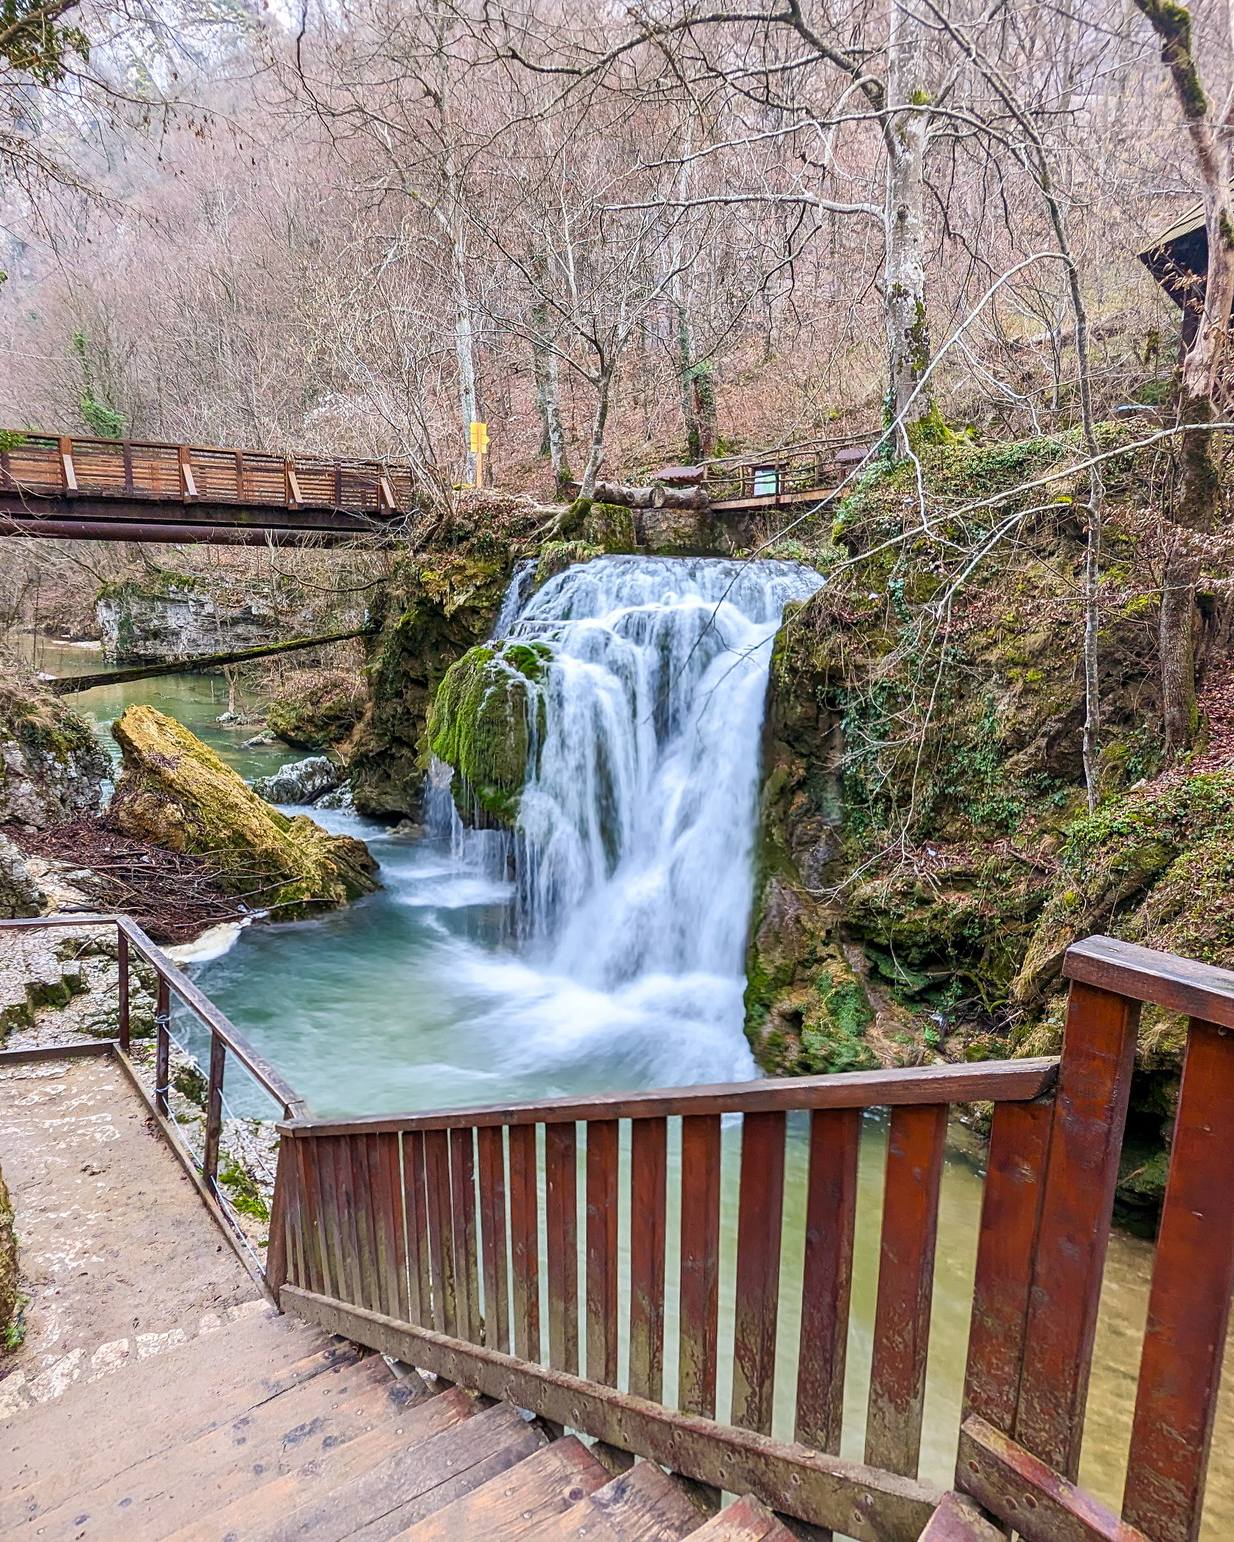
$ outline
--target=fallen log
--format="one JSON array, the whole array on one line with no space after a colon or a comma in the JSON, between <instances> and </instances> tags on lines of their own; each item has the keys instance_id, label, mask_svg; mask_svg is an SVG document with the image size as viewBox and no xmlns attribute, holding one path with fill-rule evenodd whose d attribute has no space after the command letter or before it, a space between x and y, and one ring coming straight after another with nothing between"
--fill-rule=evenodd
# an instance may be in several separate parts
<instances>
[{"instance_id":1,"label":"fallen log","mask_svg":"<svg viewBox=\"0 0 1234 1542\"><path fill-rule=\"evenodd\" d=\"M49 678L44 682L53 695L71 694L100 686L129 682L166 675L196 672L363 637L370 634L370 627L348 631L261 645L239 650L202 655L181 656L148 664L95 673Z\"/></svg>"},{"instance_id":2,"label":"fallen log","mask_svg":"<svg viewBox=\"0 0 1234 1542\"><path fill-rule=\"evenodd\" d=\"M709 499L703 485L668 486L658 483L643 487L597 481L594 492L595 501L641 510L666 508L703 511L709 507Z\"/></svg>"}]
</instances>

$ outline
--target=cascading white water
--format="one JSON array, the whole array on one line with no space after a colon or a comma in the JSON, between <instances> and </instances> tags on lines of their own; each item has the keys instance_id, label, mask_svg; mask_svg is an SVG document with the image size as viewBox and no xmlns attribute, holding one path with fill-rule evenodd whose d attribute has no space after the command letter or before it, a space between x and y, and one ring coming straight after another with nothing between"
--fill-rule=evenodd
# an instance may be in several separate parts
<instances>
[{"instance_id":1,"label":"cascading white water","mask_svg":"<svg viewBox=\"0 0 1234 1542\"><path fill-rule=\"evenodd\" d=\"M772 640L787 600L809 596L821 582L811 570L781 562L609 557L568 569L520 605L502 607L505 635L548 643L553 653L540 685L543 731L534 745L520 809L515 865L525 928L520 960L505 967L501 993L527 997L513 1027L541 1046L546 1034L578 1049L579 1035L619 1034L621 1058L645 1079L664 1082L747 1077L755 1070L742 1032L743 951L750 907L760 740Z\"/></svg>"}]
</instances>

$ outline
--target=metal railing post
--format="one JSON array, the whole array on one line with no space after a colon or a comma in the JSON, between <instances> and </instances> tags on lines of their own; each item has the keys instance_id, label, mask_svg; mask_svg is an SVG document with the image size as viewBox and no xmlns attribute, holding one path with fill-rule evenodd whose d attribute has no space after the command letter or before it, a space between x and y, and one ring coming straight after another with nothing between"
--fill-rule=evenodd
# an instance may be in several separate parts
<instances>
[{"instance_id":1,"label":"metal railing post","mask_svg":"<svg viewBox=\"0 0 1234 1542\"><path fill-rule=\"evenodd\" d=\"M222 1120L222 1099L226 1054L226 1047L220 1036L212 1030L208 1081L202 1175L211 1191L217 1194L217 1173Z\"/></svg>"},{"instance_id":2,"label":"metal railing post","mask_svg":"<svg viewBox=\"0 0 1234 1542\"><path fill-rule=\"evenodd\" d=\"M131 1023L130 1012L129 940L122 928L117 926L118 943L117 950L118 984L118 1040L121 1051L127 1056L130 1051Z\"/></svg>"},{"instance_id":3,"label":"metal railing post","mask_svg":"<svg viewBox=\"0 0 1234 1542\"><path fill-rule=\"evenodd\" d=\"M160 972L158 978L155 1019L156 1025L156 1056L154 1096L157 1111L166 1118L169 1111L168 1102L170 1064L170 992L168 983Z\"/></svg>"}]
</instances>

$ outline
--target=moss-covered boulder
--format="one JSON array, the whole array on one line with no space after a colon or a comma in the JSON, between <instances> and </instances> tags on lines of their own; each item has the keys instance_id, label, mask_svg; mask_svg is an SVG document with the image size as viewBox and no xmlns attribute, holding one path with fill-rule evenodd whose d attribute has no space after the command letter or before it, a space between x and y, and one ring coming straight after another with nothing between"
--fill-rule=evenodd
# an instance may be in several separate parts
<instances>
[{"instance_id":1,"label":"moss-covered boulder","mask_svg":"<svg viewBox=\"0 0 1234 1542\"><path fill-rule=\"evenodd\" d=\"M103 783L110 773L110 762L90 723L41 686L34 676L12 661L4 661L5 682L0 683L0 824L10 823L41 829L66 821L99 813Z\"/></svg>"},{"instance_id":2,"label":"moss-covered boulder","mask_svg":"<svg viewBox=\"0 0 1234 1542\"><path fill-rule=\"evenodd\" d=\"M332 748L347 739L363 716L367 703L367 692L363 681L345 670L316 670L302 673L271 701L266 713L267 728L278 737L294 747L315 750Z\"/></svg>"},{"instance_id":3,"label":"moss-covered boulder","mask_svg":"<svg viewBox=\"0 0 1234 1542\"><path fill-rule=\"evenodd\" d=\"M354 804L360 812L379 816L416 815L421 805L427 749L424 730L438 686L451 665L472 647L489 636L500 607L512 565L512 556L458 554L404 559L381 590L375 610L378 628L368 664L369 709L357 732L350 759Z\"/></svg>"},{"instance_id":4,"label":"moss-covered boulder","mask_svg":"<svg viewBox=\"0 0 1234 1542\"><path fill-rule=\"evenodd\" d=\"M507 640L474 647L447 671L436 694L428 725L428 741L431 753L454 769L453 794L462 817L471 823L514 825L523 788L542 724L543 700L539 687L552 652L544 643Z\"/></svg>"},{"instance_id":5,"label":"moss-covered boulder","mask_svg":"<svg viewBox=\"0 0 1234 1542\"><path fill-rule=\"evenodd\" d=\"M13 1207L3 1175L0 1171L0 1354L15 1341L18 1289L17 1250Z\"/></svg>"},{"instance_id":6,"label":"moss-covered boulder","mask_svg":"<svg viewBox=\"0 0 1234 1542\"><path fill-rule=\"evenodd\" d=\"M305 815L288 818L263 800L209 748L175 720L149 706L131 706L112 727L122 751L124 767L112 806L111 819L123 832L161 847L207 859L224 891L281 920L296 919L374 891L376 865L363 843L350 837L330 835Z\"/></svg>"}]
</instances>

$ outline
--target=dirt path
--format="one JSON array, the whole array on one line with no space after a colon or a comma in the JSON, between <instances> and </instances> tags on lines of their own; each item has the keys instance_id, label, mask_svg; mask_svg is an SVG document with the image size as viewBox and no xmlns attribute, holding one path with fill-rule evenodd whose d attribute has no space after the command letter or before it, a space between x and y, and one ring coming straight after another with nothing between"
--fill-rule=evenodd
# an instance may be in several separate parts
<instances>
[{"instance_id":1,"label":"dirt path","mask_svg":"<svg viewBox=\"0 0 1234 1542\"><path fill-rule=\"evenodd\" d=\"M101 1056L0 1067L0 1157L15 1209L22 1291L27 1295L25 1341L15 1353L0 1358L0 1417L57 1396L76 1381L97 1379L135 1359L143 1359L241 1316L268 1308L114 1062Z\"/></svg>"}]
</instances>

